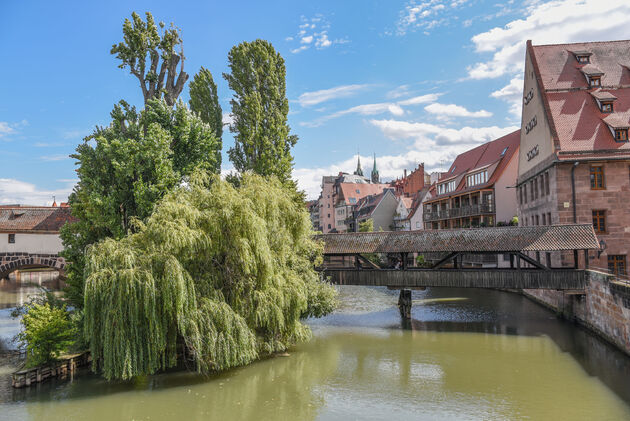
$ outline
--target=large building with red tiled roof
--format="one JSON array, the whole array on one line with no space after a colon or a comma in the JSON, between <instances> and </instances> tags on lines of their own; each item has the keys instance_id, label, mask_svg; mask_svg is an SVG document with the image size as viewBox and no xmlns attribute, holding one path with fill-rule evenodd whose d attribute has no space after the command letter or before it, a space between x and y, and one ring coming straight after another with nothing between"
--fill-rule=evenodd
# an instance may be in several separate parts
<instances>
[{"instance_id":1,"label":"large building with red tiled roof","mask_svg":"<svg viewBox=\"0 0 630 421\"><path fill-rule=\"evenodd\" d=\"M627 139L630 126L630 41L618 41L533 46L528 40L525 65L522 121L517 188L519 220L522 225L541 225L571 223L593 223L603 249L589 254L589 266L625 274L630 246L630 208L626 203L630 187L630 144ZM573 264L573 256L538 256L557 265Z\"/></svg>"},{"instance_id":2,"label":"large building with red tiled roof","mask_svg":"<svg viewBox=\"0 0 630 421\"><path fill-rule=\"evenodd\" d=\"M517 161L520 138L520 132L516 131L498 139L486 143L458 155L446 173L442 174L437 182L431 187L429 199L425 200L423 216L425 229L440 229L494 226L500 223L509 223L516 214L516 200L514 186L517 174Z\"/></svg>"}]
</instances>

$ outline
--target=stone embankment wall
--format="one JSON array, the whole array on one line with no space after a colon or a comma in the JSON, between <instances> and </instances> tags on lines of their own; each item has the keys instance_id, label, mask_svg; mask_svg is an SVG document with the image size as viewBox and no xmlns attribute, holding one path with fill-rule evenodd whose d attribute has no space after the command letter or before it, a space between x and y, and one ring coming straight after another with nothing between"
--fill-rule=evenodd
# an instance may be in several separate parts
<instances>
[{"instance_id":1,"label":"stone embankment wall","mask_svg":"<svg viewBox=\"0 0 630 421\"><path fill-rule=\"evenodd\" d=\"M584 295L577 295L574 291L538 290L522 290L525 295L562 314L562 316L575 321L593 331L618 347L630 356L630 284L614 280L610 275L594 271L588 271L588 280Z\"/></svg>"}]
</instances>

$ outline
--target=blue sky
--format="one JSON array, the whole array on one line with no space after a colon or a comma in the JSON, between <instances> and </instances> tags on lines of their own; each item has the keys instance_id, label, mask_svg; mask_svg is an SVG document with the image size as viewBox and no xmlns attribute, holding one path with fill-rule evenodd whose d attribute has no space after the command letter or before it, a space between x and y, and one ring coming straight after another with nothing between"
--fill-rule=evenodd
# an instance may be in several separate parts
<instances>
[{"instance_id":1,"label":"blue sky","mask_svg":"<svg viewBox=\"0 0 630 421\"><path fill-rule=\"evenodd\" d=\"M188 2L184 1L30 2L0 0L0 36L5 40L0 75L0 203L47 204L54 196L64 201L76 180L74 161L67 157L95 125L107 125L112 106L122 98L140 107L143 102L137 80L108 53L112 45L122 40L121 23L134 12L151 11L156 19L174 23L181 28L186 58L185 70L192 76L202 65L211 70L217 82L226 123L229 119L231 93L220 74L227 71L227 53L234 44L259 38L270 40L287 62L287 89L291 110L288 122L300 139L294 150L296 179L310 197L316 197L322 175L354 170L358 148L366 171L371 169L371 155L376 152L380 175L390 180L423 161L428 171L448 167L455 154L519 128L525 40L530 39L539 44L630 38L630 5L626 0L488 1L484 0L354 1ZM228 130L224 135L224 172L232 168L225 152L234 142ZM188 101L187 87L181 97Z\"/></svg>"}]
</instances>

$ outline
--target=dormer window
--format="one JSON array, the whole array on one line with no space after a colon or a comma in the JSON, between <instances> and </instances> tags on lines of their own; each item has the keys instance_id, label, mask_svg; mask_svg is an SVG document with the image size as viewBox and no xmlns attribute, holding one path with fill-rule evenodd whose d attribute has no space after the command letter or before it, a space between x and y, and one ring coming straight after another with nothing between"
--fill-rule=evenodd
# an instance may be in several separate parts
<instances>
[{"instance_id":1,"label":"dormer window","mask_svg":"<svg viewBox=\"0 0 630 421\"><path fill-rule=\"evenodd\" d=\"M615 140L618 142L627 142L628 140L628 130L627 128L625 129L615 129Z\"/></svg>"},{"instance_id":2,"label":"dormer window","mask_svg":"<svg viewBox=\"0 0 630 421\"><path fill-rule=\"evenodd\" d=\"M601 87L601 76L590 76L589 79L589 84L591 88L596 88Z\"/></svg>"},{"instance_id":3,"label":"dormer window","mask_svg":"<svg viewBox=\"0 0 630 421\"><path fill-rule=\"evenodd\" d=\"M508 149L508 147L505 147L501 153L501 156L504 156Z\"/></svg>"},{"instance_id":4,"label":"dormer window","mask_svg":"<svg viewBox=\"0 0 630 421\"><path fill-rule=\"evenodd\" d=\"M588 51L584 50L579 50L581 51L573 51L573 53L575 57L577 62L581 64L589 64L590 62L590 57L592 53Z\"/></svg>"},{"instance_id":5,"label":"dormer window","mask_svg":"<svg viewBox=\"0 0 630 421\"><path fill-rule=\"evenodd\" d=\"M601 111L605 113L612 113L613 111L613 103L611 102L602 102L601 105Z\"/></svg>"}]
</instances>

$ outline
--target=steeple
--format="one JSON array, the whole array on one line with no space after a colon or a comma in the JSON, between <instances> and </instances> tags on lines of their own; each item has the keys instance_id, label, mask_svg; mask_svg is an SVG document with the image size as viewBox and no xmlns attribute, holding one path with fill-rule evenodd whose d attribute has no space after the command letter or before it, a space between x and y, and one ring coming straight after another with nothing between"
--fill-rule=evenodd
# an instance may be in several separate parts
<instances>
[{"instance_id":1,"label":"steeple","mask_svg":"<svg viewBox=\"0 0 630 421\"><path fill-rule=\"evenodd\" d=\"M358 152L357 159L357 169L355 170L354 175L363 176L363 173L360 162L360 155Z\"/></svg>"},{"instance_id":2,"label":"steeple","mask_svg":"<svg viewBox=\"0 0 630 421\"><path fill-rule=\"evenodd\" d=\"M376 157L374 152L374 161L372 170L371 175L371 179L372 183L376 184L380 183L380 179L376 164Z\"/></svg>"}]
</instances>

